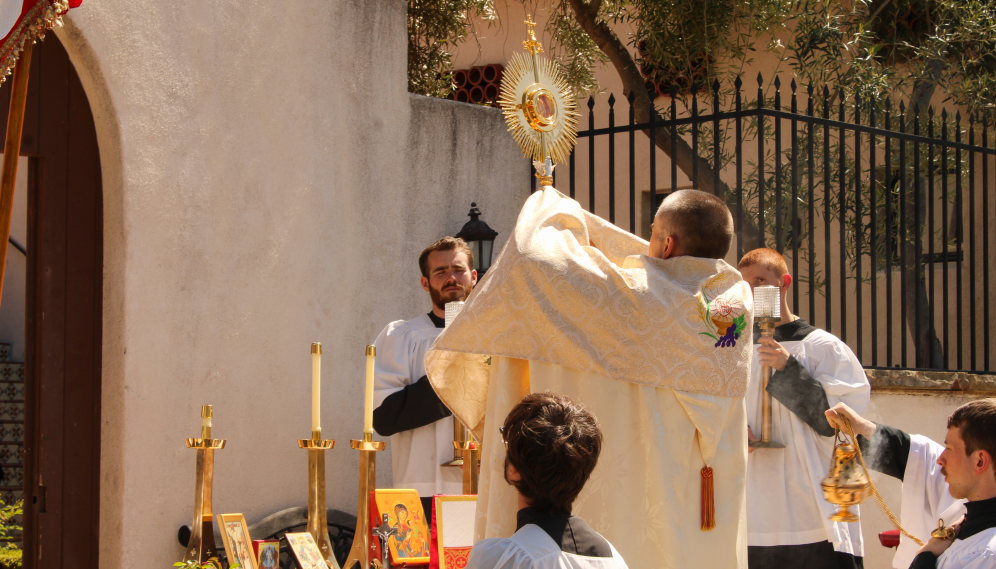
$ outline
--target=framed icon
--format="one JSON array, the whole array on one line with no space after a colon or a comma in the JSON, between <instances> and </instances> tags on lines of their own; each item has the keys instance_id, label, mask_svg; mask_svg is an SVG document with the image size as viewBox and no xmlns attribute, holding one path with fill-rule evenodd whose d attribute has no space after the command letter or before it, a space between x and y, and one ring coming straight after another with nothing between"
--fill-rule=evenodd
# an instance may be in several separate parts
<instances>
[{"instance_id":1,"label":"framed icon","mask_svg":"<svg viewBox=\"0 0 996 569\"><path fill-rule=\"evenodd\" d=\"M229 562L237 562L244 569L258 569L253 552L252 544L243 513L219 514L218 517L225 549Z\"/></svg>"}]
</instances>

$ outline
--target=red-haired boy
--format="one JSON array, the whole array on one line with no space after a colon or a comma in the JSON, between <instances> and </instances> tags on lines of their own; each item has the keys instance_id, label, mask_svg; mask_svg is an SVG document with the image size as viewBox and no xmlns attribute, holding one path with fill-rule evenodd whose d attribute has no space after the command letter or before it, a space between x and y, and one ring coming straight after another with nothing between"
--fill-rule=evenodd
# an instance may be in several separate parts
<instances>
[{"instance_id":1,"label":"red-haired boy","mask_svg":"<svg viewBox=\"0 0 996 569\"><path fill-rule=\"evenodd\" d=\"M781 318L776 325L774 338L761 338L755 325L755 351L746 399L749 435L753 441L760 432L762 396L761 366L772 367L772 374L767 390L772 396L772 439L785 445L785 449L752 449L748 460L747 490L748 567L752 569L803 567L810 569L850 569L863 567L863 546L859 523L832 522L828 519L836 509L824 499L820 485L831 459L834 432L825 419L824 412L841 401L863 413L869 402L870 386L861 364L846 344L828 332L818 329L789 311L787 296L792 279L783 256L773 249L761 248L748 252L740 261L738 267L745 281L753 287L771 285L780 288Z\"/></svg>"}]
</instances>

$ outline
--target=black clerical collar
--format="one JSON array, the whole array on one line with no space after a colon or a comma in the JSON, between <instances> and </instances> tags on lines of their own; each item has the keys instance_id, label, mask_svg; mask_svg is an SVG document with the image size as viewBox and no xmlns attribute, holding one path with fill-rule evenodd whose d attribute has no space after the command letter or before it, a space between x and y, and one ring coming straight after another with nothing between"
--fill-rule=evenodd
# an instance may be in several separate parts
<instances>
[{"instance_id":1,"label":"black clerical collar","mask_svg":"<svg viewBox=\"0 0 996 569\"><path fill-rule=\"evenodd\" d=\"M539 525L537 522L554 519L566 519L572 517L571 513L558 511L545 512L541 512L530 507L526 507L519 510L517 514L517 525L516 530L521 529L524 525L531 524Z\"/></svg>"},{"instance_id":2,"label":"black clerical collar","mask_svg":"<svg viewBox=\"0 0 996 569\"><path fill-rule=\"evenodd\" d=\"M438 316L436 316L434 312L430 311L428 314L428 316L435 326L437 328L445 328L445 319Z\"/></svg>"},{"instance_id":3,"label":"black clerical collar","mask_svg":"<svg viewBox=\"0 0 996 569\"><path fill-rule=\"evenodd\" d=\"M573 516L569 513L560 511L542 512L528 507L519 510L517 514L517 531L526 525L531 524L536 525L555 541L563 552L590 557L612 558L612 553L611 547L605 539L591 528L583 519Z\"/></svg>"},{"instance_id":4,"label":"black clerical collar","mask_svg":"<svg viewBox=\"0 0 996 569\"><path fill-rule=\"evenodd\" d=\"M774 334L774 340L778 342L801 341L817 329L802 318L797 318L796 320L775 327ZM759 343L760 335L760 329L757 323L754 324L754 344Z\"/></svg>"},{"instance_id":5,"label":"black clerical collar","mask_svg":"<svg viewBox=\"0 0 996 569\"><path fill-rule=\"evenodd\" d=\"M985 530L996 527L996 497L990 499L975 501L970 501L966 503L966 517L959 532L958 539L966 539Z\"/></svg>"}]
</instances>

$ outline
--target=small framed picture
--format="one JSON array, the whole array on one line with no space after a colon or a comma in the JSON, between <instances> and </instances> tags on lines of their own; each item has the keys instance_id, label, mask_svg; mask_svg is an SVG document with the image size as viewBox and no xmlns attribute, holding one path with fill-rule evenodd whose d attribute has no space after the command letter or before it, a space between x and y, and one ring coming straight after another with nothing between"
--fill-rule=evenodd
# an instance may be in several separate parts
<instances>
[{"instance_id":1,"label":"small framed picture","mask_svg":"<svg viewBox=\"0 0 996 569\"><path fill-rule=\"evenodd\" d=\"M218 518L225 549L230 565L234 562L238 563L242 569L258 569L253 553L253 548L244 516L240 513L233 514L219 514Z\"/></svg>"},{"instance_id":2,"label":"small framed picture","mask_svg":"<svg viewBox=\"0 0 996 569\"><path fill-rule=\"evenodd\" d=\"M280 555L280 540L253 540L252 542L254 555L256 559L258 569L279 569Z\"/></svg>"},{"instance_id":3,"label":"small framed picture","mask_svg":"<svg viewBox=\"0 0 996 569\"><path fill-rule=\"evenodd\" d=\"M303 532L299 533L286 533L285 536L298 564L301 569L329 569L315 541L309 532Z\"/></svg>"}]
</instances>

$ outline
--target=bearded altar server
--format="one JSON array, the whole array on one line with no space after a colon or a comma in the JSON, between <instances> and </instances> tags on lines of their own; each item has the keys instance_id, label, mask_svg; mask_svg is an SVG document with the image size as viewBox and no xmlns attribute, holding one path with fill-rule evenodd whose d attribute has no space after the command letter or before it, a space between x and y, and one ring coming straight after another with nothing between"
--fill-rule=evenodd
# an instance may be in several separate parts
<instances>
[{"instance_id":1,"label":"bearded altar server","mask_svg":"<svg viewBox=\"0 0 996 569\"><path fill-rule=\"evenodd\" d=\"M996 456L996 397L969 402L956 409L947 419L947 431L943 446L921 435L910 435L898 429L870 422L841 402L824 414L832 426L844 429L840 416L846 417L857 438L862 452L869 457L868 467L903 481L900 523L905 529L922 540L930 539L921 547L903 534L892 564L896 569L990 569L996 567L996 469L993 461ZM955 538L949 539L931 536L940 523L953 528Z\"/></svg>"},{"instance_id":2,"label":"bearded altar server","mask_svg":"<svg viewBox=\"0 0 996 569\"><path fill-rule=\"evenodd\" d=\"M820 483L831 461L834 431L826 422L824 412L840 401L863 413L870 401L870 383L860 363L846 344L831 334L790 313L787 297L793 279L781 254L772 249L760 248L746 253L737 266L750 286L778 286L780 294L781 317L774 330L774 338L763 338L756 330L750 383L747 393L748 426L752 437L761 432L763 387L762 366L773 368L767 390L772 399L770 414L774 441L786 446L781 449L751 449L748 460L747 501L748 560L750 569L771 569L794 566L816 569L851 569L862 566L863 548L860 524L829 521L836 507L825 500Z\"/></svg>"},{"instance_id":3,"label":"bearded altar server","mask_svg":"<svg viewBox=\"0 0 996 569\"><path fill-rule=\"evenodd\" d=\"M377 353L375 370L373 427L382 436L390 436L394 488L415 489L423 500L423 512L431 512L431 499L434 494L459 494L463 491L461 469L439 467L443 462L453 455L453 416L436 394L426 377L424 364L426 352L445 326L445 303L463 301L470 293L477 279L471 248L460 238L444 237L425 249L419 257L422 288L430 295L432 311L407 321L395 321L387 325L375 342Z\"/></svg>"},{"instance_id":4,"label":"bearded altar server","mask_svg":"<svg viewBox=\"0 0 996 569\"><path fill-rule=\"evenodd\" d=\"M600 422L606 451L574 506L574 512L612 543L631 567L746 567L745 492L747 441L744 395L748 383L751 353L752 300L749 288L734 268L723 261L733 240L733 219L724 202L711 194L689 190L675 192L664 200L655 218L649 244L582 209L578 203L553 189L545 178L544 189L533 194L524 205L514 231L485 280L426 355L427 375L442 400L483 442L476 538L507 538L515 532L517 495L504 481L506 451L498 429L509 410L529 392L552 391L583 401Z\"/></svg>"}]
</instances>

